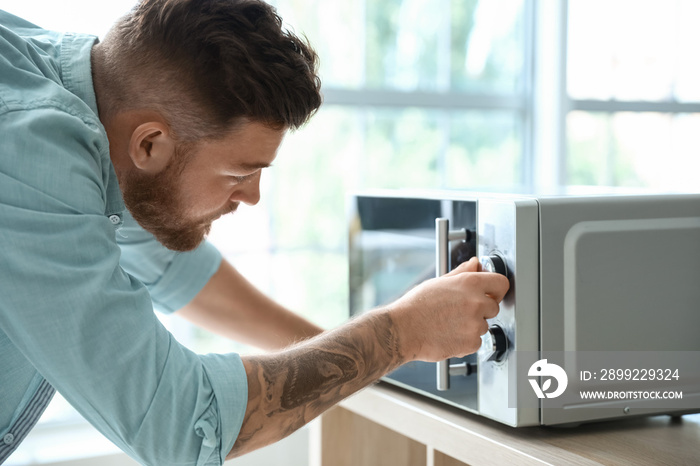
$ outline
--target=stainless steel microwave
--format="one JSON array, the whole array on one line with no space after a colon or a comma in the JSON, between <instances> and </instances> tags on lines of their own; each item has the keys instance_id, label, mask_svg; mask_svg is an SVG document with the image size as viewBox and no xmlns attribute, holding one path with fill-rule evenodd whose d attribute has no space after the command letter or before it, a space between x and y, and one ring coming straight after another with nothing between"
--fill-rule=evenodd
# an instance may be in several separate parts
<instances>
[{"instance_id":1,"label":"stainless steel microwave","mask_svg":"<svg viewBox=\"0 0 700 466\"><path fill-rule=\"evenodd\" d=\"M485 269L506 274L512 285L477 354L436 364L410 362L384 378L387 382L512 426L572 424L637 415L700 412L700 195L517 195L442 191L438 192L385 191L352 195L349 212L349 268L351 316L392 301L420 282L441 274L478 255Z\"/></svg>"}]
</instances>

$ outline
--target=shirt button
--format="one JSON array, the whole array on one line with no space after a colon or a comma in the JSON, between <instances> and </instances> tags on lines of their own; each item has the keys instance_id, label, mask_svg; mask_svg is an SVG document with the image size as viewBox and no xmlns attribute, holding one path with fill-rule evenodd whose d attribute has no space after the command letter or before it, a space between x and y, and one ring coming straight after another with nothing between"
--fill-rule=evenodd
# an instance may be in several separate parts
<instances>
[{"instance_id":1,"label":"shirt button","mask_svg":"<svg viewBox=\"0 0 700 466\"><path fill-rule=\"evenodd\" d=\"M14 441L14 435L11 433L7 433L3 438L3 442L7 445L11 445Z\"/></svg>"},{"instance_id":2,"label":"shirt button","mask_svg":"<svg viewBox=\"0 0 700 466\"><path fill-rule=\"evenodd\" d=\"M110 215L109 218L110 222L115 225L119 224L121 220L121 218L117 215Z\"/></svg>"}]
</instances>

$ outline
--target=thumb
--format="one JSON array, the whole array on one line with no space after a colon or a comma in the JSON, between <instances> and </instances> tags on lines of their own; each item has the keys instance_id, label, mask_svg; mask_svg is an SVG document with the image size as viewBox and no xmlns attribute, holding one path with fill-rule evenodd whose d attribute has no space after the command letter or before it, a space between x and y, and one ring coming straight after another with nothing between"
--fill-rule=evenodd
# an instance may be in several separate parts
<instances>
[{"instance_id":1,"label":"thumb","mask_svg":"<svg viewBox=\"0 0 700 466\"><path fill-rule=\"evenodd\" d=\"M457 274L467 272L477 272L481 270L481 265L479 261L478 257L474 256L468 261L462 263L457 267L453 270L449 272L446 276L456 275Z\"/></svg>"}]
</instances>

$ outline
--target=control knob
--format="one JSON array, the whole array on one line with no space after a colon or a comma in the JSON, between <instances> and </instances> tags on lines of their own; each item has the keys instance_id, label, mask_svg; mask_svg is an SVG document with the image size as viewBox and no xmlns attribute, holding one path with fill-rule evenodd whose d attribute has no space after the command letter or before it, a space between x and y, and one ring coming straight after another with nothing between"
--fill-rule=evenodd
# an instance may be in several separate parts
<instances>
[{"instance_id":1,"label":"control knob","mask_svg":"<svg viewBox=\"0 0 700 466\"><path fill-rule=\"evenodd\" d=\"M483 362L488 361L501 361L505 355L508 349L508 340L504 330L498 325L491 326L486 334L482 335L482 344L478 352L479 359Z\"/></svg>"},{"instance_id":2,"label":"control knob","mask_svg":"<svg viewBox=\"0 0 700 466\"><path fill-rule=\"evenodd\" d=\"M497 254L493 254L488 256L483 256L479 259L482 266L483 271L502 274L508 278L508 271L506 263L504 258Z\"/></svg>"}]
</instances>

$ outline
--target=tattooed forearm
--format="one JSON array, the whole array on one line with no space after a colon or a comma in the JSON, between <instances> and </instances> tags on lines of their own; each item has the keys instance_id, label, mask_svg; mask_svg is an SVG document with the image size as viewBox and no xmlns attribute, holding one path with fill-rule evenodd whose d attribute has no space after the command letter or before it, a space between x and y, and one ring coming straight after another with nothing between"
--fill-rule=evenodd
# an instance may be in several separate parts
<instances>
[{"instance_id":1,"label":"tattooed forearm","mask_svg":"<svg viewBox=\"0 0 700 466\"><path fill-rule=\"evenodd\" d=\"M362 316L349 323L277 354L243 358L248 380L248 404L239 436L230 453L233 457L281 439L347 396L370 384L408 360L436 361L476 351L481 343L481 337L487 330L487 320L498 315L499 304L508 290L509 280L500 274L479 272L479 261L473 258L442 277L424 282L387 307Z\"/></svg>"},{"instance_id":2,"label":"tattooed forearm","mask_svg":"<svg viewBox=\"0 0 700 466\"><path fill-rule=\"evenodd\" d=\"M235 456L260 447L285 437L349 395L372 383L404 362L397 330L391 317L387 312L376 312L358 318L350 324L301 344L281 353L252 357L244 359L248 375L248 406L241 430L230 456Z\"/></svg>"}]
</instances>

